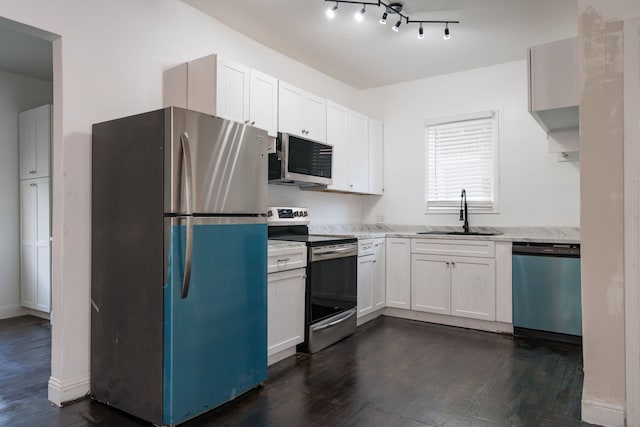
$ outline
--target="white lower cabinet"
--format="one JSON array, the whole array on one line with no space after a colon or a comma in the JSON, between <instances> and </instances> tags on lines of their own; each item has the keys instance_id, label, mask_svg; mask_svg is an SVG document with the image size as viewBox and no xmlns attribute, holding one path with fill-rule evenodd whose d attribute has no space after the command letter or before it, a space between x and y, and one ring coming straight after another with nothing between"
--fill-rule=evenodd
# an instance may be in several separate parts
<instances>
[{"instance_id":1,"label":"white lower cabinet","mask_svg":"<svg viewBox=\"0 0 640 427\"><path fill-rule=\"evenodd\" d=\"M389 307L411 310L411 239L407 238L386 238L386 306Z\"/></svg>"},{"instance_id":2,"label":"white lower cabinet","mask_svg":"<svg viewBox=\"0 0 640 427\"><path fill-rule=\"evenodd\" d=\"M386 298L385 279L385 245L384 238L377 239L364 239L359 242L358 271L358 319L384 307Z\"/></svg>"},{"instance_id":3,"label":"white lower cabinet","mask_svg":"<svg viewBox=\"0 0 640 427\"><path fill-rule=\"evenodd\" d=\"M50 259L50 182L50 178L40 178L20 181L20 216L21 220L20 231L21 252L20 257L20 300L22 306L39 311L50 312L51 286Z\"/></svg>"},{"instance_id":4,"label":"white lower cabinet","mask_svg":"<svg viewBox=\"0 0 640 427\"><path fill-rule=\"evenodd\" d=\"M495 242L465 241L457 241L414 239L412 244L411 267L411 310L491 321L496 321L496 283ZM482 256L455 256L456 253L463 254L474 253Z\"/></svg>"},{"instance_id":5,"label":"white lower cabinet","mask_svg":"<svg viewBox=\"0 0 640 427\"><path fill-rule=\"evenodd\" d=\"M306 268L307 253L306 246L276 245L270 244L268 250L268 260L267 327L267 349L268 363L272 364L295 353L296 345L304 341L304 331Z\"/></svg>"},{"instance_id":6,"label":"white lower cabinet","mask_svg":"<svg viewBox=\"0 0 640 427\"><path fill-rule=\"evenodd\" d=\"M305 268L268 274L268 358L282 351L292 347L304 341L304 309L305 287Z\"/></svg>"}]
</instances>

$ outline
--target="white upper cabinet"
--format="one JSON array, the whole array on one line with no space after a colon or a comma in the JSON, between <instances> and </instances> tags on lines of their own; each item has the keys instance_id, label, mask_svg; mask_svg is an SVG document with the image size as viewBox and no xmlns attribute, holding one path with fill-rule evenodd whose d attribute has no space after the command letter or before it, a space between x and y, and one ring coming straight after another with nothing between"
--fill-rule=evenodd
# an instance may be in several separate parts
<instances>
[{"instance_id":1,"label":"white upper cabinet","mask_svg":"<svg viewBox=\"0 0 640 427\"><path fill-rule=\"evenodd\" d=\"M217 90L216 94L217 116L230 120L246 124L251 124L249 112L250 100L250 68L217 55Z\"/></svg>"},{"instance_id":2,"label":"white upper cabinet","mask_svg":"<svg viewBox=\"0 0 640 427\"><path fill-rule=\"evenodd\" d=\"M173 105L258 127L267 130L268 134L275 137L277 133L278 80L244 65L218 55L213 54L177 66L165 72L164 81L164 106Z\"/></svg>"},{"instance_id":3,"label":"white upper cabinet","mask_svg":"<svg viewBox=\"0 0 640 427\"><path fill-rule=\"evenodd\" d=\"M528 50L529 82L529 111L543 128L548 131L578 127L579 84L578 73L578 55L577 38L570 38L532 47Z\"/></svg>"},{"instance_id":4,"label":"white upper cabinet","mask_svg":"<svg viewBox=\"0 0 640 427\"><path fill-rule=\"evenodd\" d=\"M328 186L328 189L343 191L347 191L349 187L349 150L347 138L347 108L328 100L327 105L327 142L333 146L332 175L332 184Z\"/></svg>"},{"instance_id":5,"label":"white upper cabinet","mask_svg":"<svg viewBox=\"0 0 640 427\"><path fill-rule=\"evenodd\" d=\"M279 81L278 117L279 123L278 129L281 132L289 133L321 142L327 142L327 103L325 99L309 93L285 82Z\"/></svg>"},{"instance_id":6,"label":"white upper cabinet","mask_svg":"<svg viewBox=\"0 0 640 427\"><path fill-rule=\"evenodd\" d=\"M368 135L368 118L361 114L349 110L347 118L347 136L349 151L349 190L354 192L365 193L369 193L369 158Z\"/></svg>"},{"instance_id":7,"label":"white upper cabinet","mask_svg":"<svg viewBox=\"0 0 640 427\"><path fill-rule=\"evenodd\" d=\"M250 92L249 117L253 126L266 130L270 136L277 136L278 116L278 80L261 72L252 69L250 72Z\"/></svg>"},{"instance_id":8,"label":"white upper cabinet","mask_svg":"<svg viewBox=\"0 0 640 427\"><path fill-rule=\"evenodd\" d=\"M383 157L384 153L383 140L383 123L369 117L368 122L368 128L369 175L369 193L378 195L382 195L384 191L384 170Z\"/></svg>"},{"instance_id":9,"label":"white upper cabinet","mask_svg":"<svg viewBox=\"0 0 640 427\"><path fill-rule=\"evenodd\" d=\"M19 113L19 173L20 179L29 179L46 177L50 175L51 114L52 110L52 105L44 105L40 107Z\"/></svg>"},{"instance_id":10,"label":"white upper cabinet","mask_svg":"<svg viewBox=\"0 0 640 427\"><path fill-rule=\"evenodd\" d=\"M332 178L333 184L328 186L327 190L361 193L369 193L370 172L369 167L369 150L368 127L369 121L367 117L328 100L327 105L327 142L333 146Z\"/></svg>"}]
</instances>

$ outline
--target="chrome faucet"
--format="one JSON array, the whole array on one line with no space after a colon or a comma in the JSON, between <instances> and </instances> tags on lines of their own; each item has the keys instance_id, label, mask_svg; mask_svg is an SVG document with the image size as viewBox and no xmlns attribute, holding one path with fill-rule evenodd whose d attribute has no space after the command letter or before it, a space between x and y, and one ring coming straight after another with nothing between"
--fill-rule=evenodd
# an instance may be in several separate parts
<instances>
[{"instance_id":1,"label":"chrome faucet","mask_svg":"<svg viewBox=\"0 0 640 427\"><path fill-rule=\"evenodd\" d=\"M468 212L466 193L465 189L462 189L461 195L461 199L460 214L459 220L462 221L464 220L463 229L464 233L469 233Z\"/></svg>"}]
</instances>

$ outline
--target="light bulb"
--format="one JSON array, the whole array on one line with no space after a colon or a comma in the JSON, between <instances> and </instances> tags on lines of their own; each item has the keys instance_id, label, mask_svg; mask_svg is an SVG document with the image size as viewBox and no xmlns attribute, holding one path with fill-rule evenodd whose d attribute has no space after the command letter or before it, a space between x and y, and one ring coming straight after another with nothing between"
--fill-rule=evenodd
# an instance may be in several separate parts
<instances>
[{"instance_id":1,"label":"light bulb","mask_svg":"<svg viewBox=\"0 0 640 427\"><path fill-rule=\"evenodd\" d=\"M418 37L419 39L423 39L424 37L424 33L423 28L421 23L421 26L419 28L419 33Z\"/></svg>"},{"instance_id":2,"label":"light bulb","mask_svg":"<svg viewBox=\"0 0 640 427\"><path fill-rule=\"evenodd\" d=\"M354 17L356 20L356 21L360 22L363 20L365 12L365 8L363 4L363 8L359 11L355 13Z\"/></svg>"},{"instance_id":3,"label":"light bulb","mask_svg":"<svg viewBox=\"0 0 640 427\"><path fill-rule=\"evenodd\" d=\"M448 30L448 26L446 26L444 32L444 37L443 35L444 40L449 40L451 38L449 28Z\"/></svg>"},{"instance_id":4,"label":"light bulb","mask_svg":"<svg viewBox=\"0 0 640 427\"><path fill-rule=\"evenodd\" d=\"M396 32L400 31L399 30L399 28L402 22L400 21L402 20L398 20L392 29Z\"/></svg>"},{"instance_id":5,"label":"light bulb","mask_svg":"<svg viewBox=\"0 0 640 427\"><path fill-rule=\"evenodd\" d=\"M382 16L379 21L380 24L386 24L387 12L384 12Z\"/></svg>"},{"instance_id":6,"label":"light bulb","mask_svg":"<svg viewBox=\"0 0 640 427\"><path fill-rule=\"evenodd\" d=\"M336 3L336 5L329 9L327 9L326 14L328 18L332 19L335 17L337 9L338 9L338 5Z\"/></svg>"}]
</instances>

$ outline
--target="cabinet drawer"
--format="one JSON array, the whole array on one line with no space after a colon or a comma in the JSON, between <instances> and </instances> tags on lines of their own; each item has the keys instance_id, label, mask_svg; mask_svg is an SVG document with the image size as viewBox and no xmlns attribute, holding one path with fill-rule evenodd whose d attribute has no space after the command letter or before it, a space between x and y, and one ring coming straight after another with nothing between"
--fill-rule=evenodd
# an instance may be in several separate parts
<instances>
[{"instance_id":1,"label":"cabinet drawer","mask_svg":"<svg viewBox=\"0 0 640 427\"><path fill-rule=\"evenodd\" d=\"M269 247L268 252L268 273L270 273L306 267L307 261L307 252L306 247L288 247Z\"/></svg>"},{"instance_id":2,"label":"cabinet drawer","mask_svg":"<svg viewBox=\"0 0 640 427\"><path fill-rule=\"evenodd\" d=\"M419 254L447 255L454 256L465 256L495 258L495 242L491 241L473 240L460 240L438 239L411 239L411 252Z\"/></svg>"}]
</instances>

